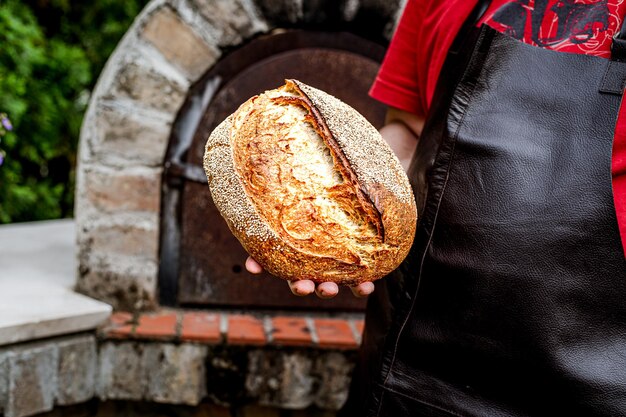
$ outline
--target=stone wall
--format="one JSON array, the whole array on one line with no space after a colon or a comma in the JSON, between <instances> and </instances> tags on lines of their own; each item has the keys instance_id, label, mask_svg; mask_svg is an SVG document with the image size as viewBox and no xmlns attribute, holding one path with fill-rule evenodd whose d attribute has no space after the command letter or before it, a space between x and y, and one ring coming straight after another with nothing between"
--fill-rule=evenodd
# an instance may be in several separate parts
<instances>
[{"instance_id":1,"label":"stone wall","mask_svg":"<svg viewBox=\"0 0 626 417\"><path fill-rule=\"evenodd\" d=\"M404 0L154 0L141 12L108 61L93 92L81 131L77 180L76 211L79 267L77 288L81 292L111 304L117 309L139 310L155 308L157 304L157 286L161 181L163 162L173 123L191 85L217 62L222 54L253 37L281 27L364 31L373 38L390 37L396 18Z\"/></svg>"},{"instance_id":2,"label":"stone wall","mask_svg":"<svg viewBox=\"0 0 626 417\"><path fill-rule=\"evenodd\" d=\"M170 404L197 405L204 401L225 406L240 406L252 404L283 409L304 409L314 406L320 409L334 411L339 409L346 400L353 364L354 352L326 351L303 348L240 347L222 345L206 346L193 344L151 343L127 341L106 341L100 347L99 365L98 398L102 400L122 400L145 401Z\"/></svg>"},{"instance_id":3,"label":"stone wall","mask_svg":"<svg viewBox=\"0 0 626 417\"><path fill-rule=\"evenodd\" d=\"M172 310L165 310L154 313L135 313L117 312L111 318L109 324L101 330L99 393L101 399L129 400L194 405L206 398L212 402L223 406L252 404L283 409L305 409L312 406L324 410L337 411L345 402L356 352L360 342L364 324L361 315L353 314L331 319L321 314L302 316L275 314L260 314L254 315L229 312L211 312Z\"/></svg>"},{"instance_id":4,"label":"stone wall","mask_svg":"<svg viewBox=\"0 0 626 417\"><path fill-rule=\"evenodd\" d=\"M265 415L279 415L279 410L311 410L326 411L326 416L339 409L346 399L355 353L353 349L328 349L311 346L292 346L213 343L209 344L151 340L118 340L103 332L98 339L95 334L86 333L77 335L9 346L0 349L0 415L7 417L26 417L49 411L57 407L84 403L90 401L130 401L140 404L152 403L188 406L189 415L213 415L201 413L205 409L221 410L219 415L230 416L229 410L239 410L236 415L246 415L245 410L264 410ZM80 415L96 415L95 411L87 412ZM310 415L303 412L299 416Z\"/></svg>"},{"instance_id":5,"label":"stone wall","mask_svg":"<svg viewBox=\"0 0 626 417\"><path fill-rule=\"evenodd\" d=\"M45 341L8 346L0 349L0 412L6 417L17 417L28 416L51 410L56 405L68 405L85 402L93 398L96 394L97 352L96 339L92 333L75 336L50 339Z\"/></svg>"}]
</instances>

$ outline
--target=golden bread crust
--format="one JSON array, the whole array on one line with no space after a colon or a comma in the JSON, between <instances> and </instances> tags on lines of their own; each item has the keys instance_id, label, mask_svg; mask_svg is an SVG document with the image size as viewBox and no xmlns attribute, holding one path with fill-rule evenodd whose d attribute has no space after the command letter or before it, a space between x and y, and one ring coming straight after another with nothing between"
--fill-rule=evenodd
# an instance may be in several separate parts
<instances>
[{"instance_id":1,"label":"golden bread crust","mask_svg":"<svg viewBox=\"0 0 626 417\"><path fill-rule=\"evenodd\" d=\"M380 278L395 269L408 253L414 237L417 218L415 203L408 180L395 156L373 126L351 107L329 95L295 80L287 80L285 86L251 98L214 130L207 141L204 163L213 199L234 234L253 258L272 274L288 280L311 279L316 282L333 281L341 284L352 285Z\"/></svg>"}]
</instances>

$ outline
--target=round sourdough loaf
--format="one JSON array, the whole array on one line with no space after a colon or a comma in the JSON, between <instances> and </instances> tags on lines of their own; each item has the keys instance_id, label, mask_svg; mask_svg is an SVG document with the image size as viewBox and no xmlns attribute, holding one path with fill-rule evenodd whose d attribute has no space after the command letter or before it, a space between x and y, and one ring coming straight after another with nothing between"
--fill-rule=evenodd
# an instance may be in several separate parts
<instances>
[{"instance_id":1,"label":"round sourdough loaf","mask_svg":"<svg viewBox=\"0 0 626 417\"><path fill-rule=\"evenodd\" d=\"M316 282L332 281L341 284L352 285L380 278L395 269L407 255L414 237L417 219L415 201L407 178L398 160L375 128L359 113L333 96L295 80L287 80L284 86L253 97L244 103L212 132L206 144L204 166L214 202L234 234L251 256L273 275L289 280L310 279Z\"/></svg>"}]
</instances>

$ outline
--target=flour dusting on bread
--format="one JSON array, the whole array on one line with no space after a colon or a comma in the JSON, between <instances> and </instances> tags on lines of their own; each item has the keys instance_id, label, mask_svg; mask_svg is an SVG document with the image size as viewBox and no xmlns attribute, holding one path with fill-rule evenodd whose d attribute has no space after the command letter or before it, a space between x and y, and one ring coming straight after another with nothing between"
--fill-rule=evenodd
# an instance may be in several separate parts
<instances>
[{"instance_id":1,"label":"flour dusting on bread","mask_svg":"<svg viewBox=\"0 0 626 417\"><path fill-rule=\"evenodd\" d=\"M272 273L287 279L309 278L318 281L332 281L350 285L379 278L394 269L407 254L415 232L416 210L410 187L400 164L374 127L350 106L321 91L294 80L287 80L286 85L251 98L214 130L207 142L204 163L215 204L227 221L231 229L251 255Z\"/></svg>"}]
</instances>

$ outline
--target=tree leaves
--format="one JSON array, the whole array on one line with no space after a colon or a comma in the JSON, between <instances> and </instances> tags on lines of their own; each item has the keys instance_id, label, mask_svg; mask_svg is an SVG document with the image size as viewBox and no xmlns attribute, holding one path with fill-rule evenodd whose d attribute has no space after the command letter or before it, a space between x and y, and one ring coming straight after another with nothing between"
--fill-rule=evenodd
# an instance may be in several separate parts
<instances>
[{"instance_id":1,"label":"tree leaves","mask_svg":"<svg viewBox=\"0 0 626 417\"><path fill-rule=\"evenodd\" d=\"M90 2L70 2L66 0L34 1L7 0L0 3L0 111L8 114L14 129L1 138L0 147L5 153L4 163L0 168L0 223L46 219L70 216L73 208L74 176L78 136L89 93L109 55L146 0L97 0Z\"/></svg>"}]
</instances>

